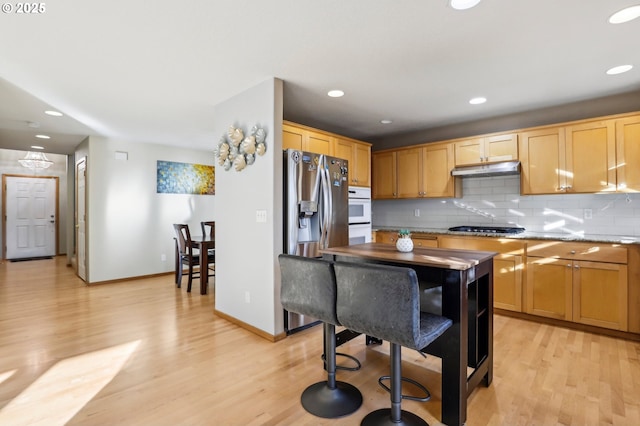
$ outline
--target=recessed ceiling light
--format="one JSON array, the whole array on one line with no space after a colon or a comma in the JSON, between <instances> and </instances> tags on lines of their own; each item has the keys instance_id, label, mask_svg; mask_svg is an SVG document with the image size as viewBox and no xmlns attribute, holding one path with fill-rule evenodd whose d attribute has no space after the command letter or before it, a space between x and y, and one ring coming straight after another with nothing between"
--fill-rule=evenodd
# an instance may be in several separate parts
<instances>
[{"instance_id":1,"label":"recessed ceiling light","mask_svg":"<svg viewBox=\"0 0 640 426\"><path fill-rule=\"evenodd\" d=\"M475 98L471 98L473 99L469 100L469 103L474 105L486 103L487 99L483 97L477 97Z\"/></svg>"},{"instance_id":2,"label":"recessed ceiling light","mask_svg":"<svg viewBox=\"0 0 640 426\"><path fill-rule=\"evenodd\" d=\"M624 23L640 17L640 5L636 5L634 6L628 7L617 12L610 16L608 22L614 24Z\"/></svg>"},{"instance_id":3,"label":"recessed ceiling light","mask_svg":"<svg viewBox=\"0 0 640 426\"><path fill-rule=\"evenodd\" d=\"M379 122L382 124L391 124L393 121L389 119L383 119Z\"/></svg>"},{"instance_id":4,"label":"recessed ceiling light","mask_svg":"<svg viewBox=\"0 0 640 426\"><path fill-rule=\"evenodd\" d=\"M44 112L46 113L45 114L52 116L60 117L64 115L63 114L57 111L52 110L48 110Z\"/></svg>"},{"instance_id":5,"label":"recessed ceiling light","mask_svg":"<svg viewBox=\"0 0 640 426\"><path fill-rule=\"evenodd\" d=\"M50 136L42 134L39 134L35 136L36 138L45 139L50 139Z\"/></svg>"},{"instance_id":6,"label":"recessed ceiling light","mask_svg":"<svg viewBox=\"0 0 640 426\"><path fill-rule=\"evenodd\" d=\"M610 75L614 75L623 73L628 71L632 69L634 67L631 65L620 65L622 66L617 66L610 69L606 71L606 74Z\"/></svg>"},{"instance_id":7,"label":"recessed ceiling light","mask_svg":"<svg viewBox=\"0 0 640 426\"><path fill-rule=\"evenodd\" d=\"M460 10L464 10L469 9L477 5L482 0L450 0L449 4L453 9Z\"/></svg>"},{"instance_id":8,"label":"recessed ceiling light","mask_svg":"<svg viewBox=\"0 0 640 426\"><path fill-rule=\"evenodd\" d=\"M34 149L40 150L44 150L44 147L36 145L32 145L31 148Z\"/></svg>"},{"instance_id":9,"label":"recessed ceiling light","mask_svg":"<svg viewBox=\"0 0 640 426\"><path fill-rule=\"evenodd\" d=\"M333 97L335 98L344 96L344 92L341 90L330 90L327 94L329 95L327 96Z\"/></svg>"}]
</instances>

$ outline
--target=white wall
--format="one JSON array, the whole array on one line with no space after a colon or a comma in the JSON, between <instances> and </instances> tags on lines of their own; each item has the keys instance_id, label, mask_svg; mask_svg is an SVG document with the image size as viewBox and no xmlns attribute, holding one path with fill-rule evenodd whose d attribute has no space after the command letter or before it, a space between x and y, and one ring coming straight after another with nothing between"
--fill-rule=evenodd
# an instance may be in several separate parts
<instances>
[{"instance_id":1,"label":"white wall","mask_svg":"<svg viewBox=\"0 0 640 426\"><path fill-rule=\"evenodd\" d=\"M68 225L67 221L68 213L67 157L66 155L52 154L46 154L49 159L55 163L47 169L38 171L27 169L20 165L18 160L24 158L27 152L14 150L0 149L0 175L6 174L41 177L58 176L58 216L57 220L58 232L58 243L57 250L58 254L63 254L67 253L68 241L67 235ZM0 197L0 211L1 211L3 197ZM0 241L2 241L2 230L0 226Z\"/></svg>"},{"instance_id":2,"label":"white wall","mask_svg":"<svg viewBox=\"0 0 640 426\"><path fill-rule=\"evenodd\" d=\"M463 197L459 199L376 200L373 203L373 227L447 228L452 226L472 224L491 225L513 224L524 227L529 231L549 234L572 235L606 235L640 237L640 194L587 194L541 195L524 196L519 194L520 176L469 178L463 179ZM585 209L591 210L592 219L585 218ZM414 213L415 208L420 210L420 216L416 217Z\"/></svg>"},{"instance_id":3,"label":"white wall","mask_svg":"<svg viewBox=\"0 0 640 426\"><path fill-rule=\"evenodd\" d=\"M239 172L232 168L226 172L222 167L217 167L216 186L216 200L218 208L216 218L216 265L215 306L217 310L273 335L283 332L282 310L279 299L279 270L276 256L282 252L282 125L282 80L270 79L216 106L212 118L216 132L220 137L226 133L230 126L241 127L247 134L254 124L263 127L267 133L267 150L264 156L257 156L254 164ZM256 223L256 210L267 211L267 223Z\"/></svg>"},{"instance_id":4,"label":"white wall","mask_svg":"<svg viewBox=\"0 0 640 426\"><path fill-rule=\"evenodd\" d=\"M174 236L173 223L187 223L196 235L200 233L200 220L216 220L216 196L206 195L162 194L156 193L157 160L213 165L213 151L194 150L151 144L137 143L91 136L86 143L81 144L76 153L76 159L88 155L87 180L88 220L87 228L88 281L91 283L174 271ZM115 160L115 151L127 152L128 160ZM165 255L167 260L161 261L161 255Z\"/></svg>"}]
</instances>

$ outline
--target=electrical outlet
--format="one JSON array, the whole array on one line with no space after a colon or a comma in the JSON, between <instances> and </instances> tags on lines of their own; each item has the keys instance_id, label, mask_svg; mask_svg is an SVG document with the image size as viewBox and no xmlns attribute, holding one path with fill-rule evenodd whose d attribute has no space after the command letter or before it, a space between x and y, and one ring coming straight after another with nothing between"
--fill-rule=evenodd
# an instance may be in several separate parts
<instances>
[{"instance_id":1,"label":"electrical outlet","mask_svg":"<svg viewBox=\"0 0 640 426\"><path fill-rule=\"evenodd\" d=\"M261 223L266 223L267 221L267 211L265 210L256 210L256 222Z\"/></svg>"},{"instance_id":2,"label":"electrical outlet","mask_svg":"<svg viewBox=\"0 0 640 426\"><path fill-rule=\"evenodd\" d=\"M250 303L250 293L249 291L245 291L245 303Z\"/></svg>"},{"instance_id":3,"label":"electrical outlet","mask_svg":"<svg viewBox=\"0 0 640 426\"><path fill-rule=\"evenodd\" d=\"M584 209L583 211L583 215L584 219L592 219L592 209Z\"/></svg>"},{"instance_id":4,"label":"electrical outlet","mask_svg":"<svg viewBox=\"0 0 640 426\"><path fill-rule=\"evenodd\" d=\"M420 215L420 210L418 209L414 209L414 215L415 217L419 217Z\"/></svg>"},{"instance_id":5,"label":"electrical outlet","mask_svg":"<svg viewBox=\"0 0 640 426\"><path fill-rule=\"evenodd\" d=\"M167 260L166 258L166 254L161 254L161 261L163 262Z\"/></svg>"}]
</instances>

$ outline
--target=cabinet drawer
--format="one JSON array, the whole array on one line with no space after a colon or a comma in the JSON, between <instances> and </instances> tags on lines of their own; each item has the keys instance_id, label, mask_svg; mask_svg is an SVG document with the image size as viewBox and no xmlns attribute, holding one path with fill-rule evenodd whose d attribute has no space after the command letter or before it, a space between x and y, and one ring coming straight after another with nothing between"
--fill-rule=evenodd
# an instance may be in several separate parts
<instances>
[{"instance_id":1,"label":"cabinet drawer","mask_svg":"<svg viewBox=\"0 0 640 426\"><path fill-rule=\"evenodd\" d=\"M421 236L412 236L413 241L414 243L414 247L426 247L437 248L438 246L438 241L437 237Z\"/></svg>"},{"instance_id":2,"label":"cabinet drawer","mask_svg":"<svg viewBox=\"0 0 640 426\"><path fill-rule=\"evenodd\" d=\"M610 263L627 264L627 248L617 244L601 243L587 243L569 242L547 241L530 241L527 246L527 256L546 257L584 261L606 262Z\"/></svg>"},{"instance_id":3,"label":"cabinet drawer","mask_svg":"<svg viewBox=\"0 0 640 426\"><path fill-rule=\"evenodd\" d=\"M516 240L505 238L483 237L469 237L441 236L439 239L439 247L444 248L452 248L485 251L491 251L511 255L523 255L526 243L521 240Z\"/></svg>"}]
</instances>

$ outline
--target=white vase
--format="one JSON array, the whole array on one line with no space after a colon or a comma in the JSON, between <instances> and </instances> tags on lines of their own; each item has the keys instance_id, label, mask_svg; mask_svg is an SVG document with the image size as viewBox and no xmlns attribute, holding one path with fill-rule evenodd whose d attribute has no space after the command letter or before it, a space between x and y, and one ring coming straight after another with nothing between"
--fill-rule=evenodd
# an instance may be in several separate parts
<instances>
[{"instance_id":1,"label":"white vase","mask_svg":"<svg viewBox=\"0 0 640 426\"><path fill-rule=\"evenodd\" d=\"M413 249L413 242L411 238L407 237L399 237L396 243L396 247L398 251L403 252L411 252Z\"/></svg>"}]
</instances>

